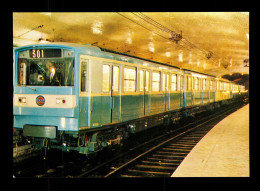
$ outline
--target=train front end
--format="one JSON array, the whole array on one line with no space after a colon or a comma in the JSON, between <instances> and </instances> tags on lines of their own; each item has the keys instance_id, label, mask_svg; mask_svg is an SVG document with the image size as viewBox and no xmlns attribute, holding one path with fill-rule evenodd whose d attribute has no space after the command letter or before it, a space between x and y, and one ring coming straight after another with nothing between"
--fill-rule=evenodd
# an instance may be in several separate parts
<instances>
[{"instance_id":1,"label":"train front end","mask_svg":"<svg viewBox=\"0 0 260 191\"><path fill-rule=\"evenodd\" d=\"M77 136L78 129L77 106L75 82L75 50L70 47L55 45L46 45L34 45L16 48L14 51L14 80L13 78L14 85L13 104L14 126L15 133L32 144L36 148L40 149L44 147L49 147L52 145L57 145L66 144L66 140L73 139L73 137ZM74 141L67 141L72 145Z\"/></svg>"}]
</instances>

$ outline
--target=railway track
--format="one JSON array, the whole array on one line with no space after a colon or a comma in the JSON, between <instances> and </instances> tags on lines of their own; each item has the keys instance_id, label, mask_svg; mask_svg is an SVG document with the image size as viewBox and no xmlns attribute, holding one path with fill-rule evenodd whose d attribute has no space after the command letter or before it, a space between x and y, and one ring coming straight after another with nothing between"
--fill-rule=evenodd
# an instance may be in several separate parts
<instances>
[{"instance_id":1,"label":"railway track","mask_svg":"<svg viewBox=\"0 0 260 191\"><path fill-rule=\"evenodd\" d=\"M147 177L170 177L171 175L177 168L183 160L189 153L196 144L221 120L231 113L237 110L238 106L234 108L227 108L219 112L196 121L193 123L186 125L179 129L164 135L160 137L157 137L149 142L153 142L156 146L151 146L147 149L148 142L139 146L135 148L131 151L126 152L117 158L100 165L93 169L85 172L77 176L78 177ZM132 151L137 150L142 150L138 147L142 147L146 148L145 151L133 157ZM104 166L107 170L108 166L110 166L110 171L104 174ZM132 158L127 156L132 155ZM169 137L166 140L165 137Z\"/></svg>"},{"instance_id":2,"label":"railway track","mask_svg":"<svg viewBox=\"0 0 260 191\"><path fill-rule=\"evenodd\" d=\"M211 119L210 119L203 123L198 125L169 139L141 154L125 164L118 167L114 170L105 175L104 177L170 177L184 159L199 141L222 119L227 115L218 115Z\"/></svg>"},{"instance_id":3,"label":"railway track","mask_svg":"<svg viewBox=\"0 0 260 191\"><path fill-rule=\"evenodd\" d=\"M230 109L225 108L225 111L220 111L204 118L202 118L175 130L171 130L164 134L156 137L134 147L124 149L119 152L109 153L104 153L92 159L86 157L81 155L72 155L68 153L55 154L45 160L39 158L33 163L28 162L26 165L22 165L14 168L14 177L67 177L71 178L78 177L169 177L192 149L207 132L217 123L226 116L235 111L238 107ZM107 161L103 161L105 157Z\"/></svg>"}]
</instances>

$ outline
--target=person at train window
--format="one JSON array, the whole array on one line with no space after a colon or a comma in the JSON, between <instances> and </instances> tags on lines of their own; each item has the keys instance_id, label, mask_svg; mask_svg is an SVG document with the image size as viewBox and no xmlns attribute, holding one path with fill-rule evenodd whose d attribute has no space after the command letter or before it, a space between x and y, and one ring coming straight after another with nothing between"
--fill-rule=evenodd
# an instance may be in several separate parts
<instances>
[{"instance_id":1,"label":"person at train window","mask_svg":"<svg viewBox=\"0 0 260 191\"><path fill-rule=\"evenodd\" d=\"M61 86L62 84L62 74L59 72L57 70L55 66L52 62L49 62L47 65L48 68L47 73L45 77L45 84L48 85L57 86Z\"/></svg>"}]
</instances>

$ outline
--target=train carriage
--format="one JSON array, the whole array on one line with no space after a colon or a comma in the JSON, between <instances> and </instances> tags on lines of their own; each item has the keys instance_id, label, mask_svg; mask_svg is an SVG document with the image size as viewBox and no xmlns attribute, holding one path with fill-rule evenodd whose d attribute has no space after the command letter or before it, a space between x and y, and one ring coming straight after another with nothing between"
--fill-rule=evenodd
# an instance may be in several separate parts
<instances>
[{"instance_id":1,"label":"train carriage","mask_svg":"<svg viewBox=\"0 0 260 191\"><path fill-rule=\"evenodd\" d=\"M49 43L32 45L16 48L14 52L14 92L13 103L14 125L16 132L30 140L35 148L58 148L64 150L75 150L81 153L88 154L114 144L119 144L131 134L162 124L167 124L179 119L184 109L191 115L195 107L212 104L219 100L235 98L235 92L228 94L221 90L222 82L218 81L215 89L215 77L194 72L157 62L89 45L80 45L69 43ZM233 85L234 91L239 86ZM215 92L220 83L219 91Z\"/></svg>"}]
</instances>

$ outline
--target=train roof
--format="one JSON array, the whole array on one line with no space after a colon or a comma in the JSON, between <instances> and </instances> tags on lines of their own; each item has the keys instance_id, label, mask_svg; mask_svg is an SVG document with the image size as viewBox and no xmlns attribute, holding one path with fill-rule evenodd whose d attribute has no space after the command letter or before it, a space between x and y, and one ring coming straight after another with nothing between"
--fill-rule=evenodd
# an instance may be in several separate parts
<instances>
[{"instance_id":1,"label":"train roof","mask_svg":"<svg viewBox=\"0 0 260 191\"><path fill-rule=\"evenodd\" d=\"M52 46L63 48L68 47L66 48L71 48L83 53L91 50L92 51L96 51L100 53L101 53L101 50L97 47L90 45L83 45L74 43L60 42L49 42L47 43L42 43L32 44L16 48L14 49L16 50L28 48L33 47L38 47L36 46L43 47L51 47L49 46L54 47Z\"/></svg>"},{"instance_id":2,"label":"train roof","mask_svg":"<svg viewBox=\"0 0 260 191\"><path fill-rule=\"evenodd\" d=\"M167 66L178 69L182 69L176 66L171 65L159 62L147 59L136 56L131 55L124 53L118 52L113 50L107 49L100 47L99 47L102 51L116 54L129 57L145 61L158 64Z\"/></svg>"},{"instance_id":3,"label":"train roof","mask_svg":"<svg viewBox=\"0 0 260 191\"><path fill-rule=\"evenodd\" d=\"M103 54L104 52L108 53L112 53L115 54L132 58L149 62L166 66L171 67L177 69L181 69L185 71L191 72L208 76L213 77L217 77L212 75L211 75L182 68L164 63L159 62L143 58L131 55L124 53L118 52L113 50L107 49L101 47L95 46L88 44L83 44L85 45L80 44L64 42L49 42L47 43L43 43L33 44L15 48L14 50L21 50L27 48L40 46L43 47L54 46L58 48L64 48L69 47L79 52L79 53L86 54L94 56L109 57L107 54Z\"/></svg>"}]
</instances>

